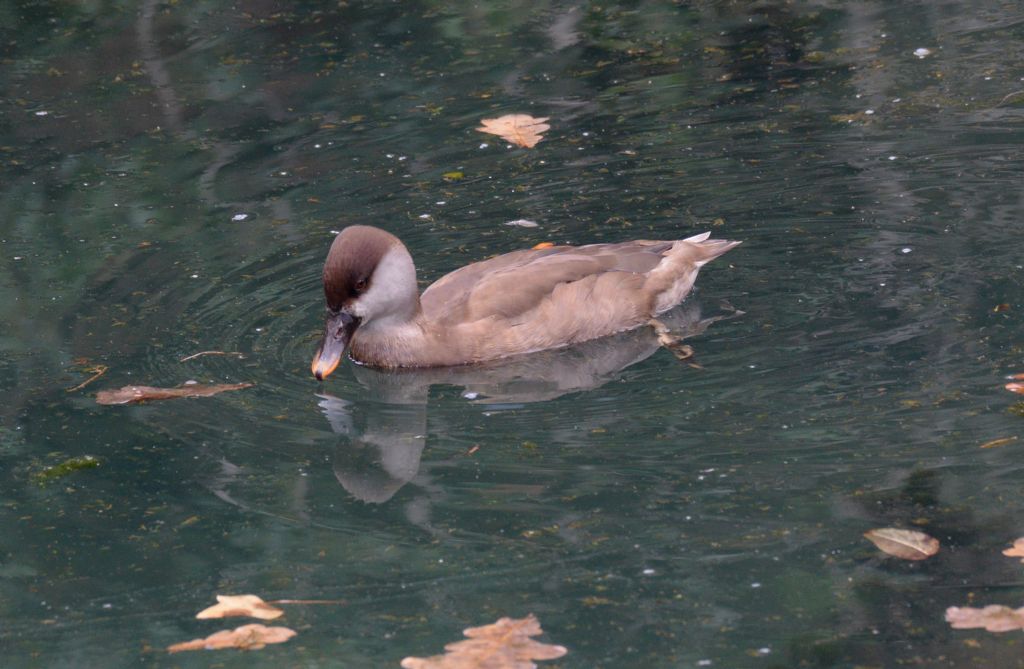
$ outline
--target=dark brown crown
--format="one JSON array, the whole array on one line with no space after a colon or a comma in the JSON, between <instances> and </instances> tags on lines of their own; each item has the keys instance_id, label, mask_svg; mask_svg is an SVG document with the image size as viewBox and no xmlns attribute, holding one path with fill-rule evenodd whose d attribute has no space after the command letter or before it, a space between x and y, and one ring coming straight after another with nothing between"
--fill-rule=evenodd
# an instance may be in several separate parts
<instances>
[{"instance_id":1,"label":"dark brown crown","mask_svg":"<svg viewBox=\"0 0 1024 669\"><path fill-rule=\"evenodd\" d=\"M382 230L369 226L355 225L343 229L336 237L330 249L323 269L323 283L327 305L332 311L336 311L347 305L370 287L374 271L382 258L394 244L400 243L396 237Z\"/></svg>"}]
</instances>

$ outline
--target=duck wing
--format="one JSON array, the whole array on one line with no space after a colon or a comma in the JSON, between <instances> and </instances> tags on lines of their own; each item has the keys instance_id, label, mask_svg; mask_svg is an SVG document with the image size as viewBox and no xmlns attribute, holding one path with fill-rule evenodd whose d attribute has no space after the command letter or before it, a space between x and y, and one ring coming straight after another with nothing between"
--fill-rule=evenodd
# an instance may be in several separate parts
<instances>
[{"instance_id":1,"label":"duck wing","mask_svg":"<svg viewBox=\"0 0 1024 669\"><path fill-rule=\"evenodd\" d=\"M644 275L659 265L675 242L636 240L617 244L598 244L579 247L565 246L534 250L517 251L466 266L443 277L426 289L420 299L424 312L429 319L442 323L466 323L493 317L512 319L537 307L560 286L615 272L631 275Z\"/></svg>"}]
</instances>

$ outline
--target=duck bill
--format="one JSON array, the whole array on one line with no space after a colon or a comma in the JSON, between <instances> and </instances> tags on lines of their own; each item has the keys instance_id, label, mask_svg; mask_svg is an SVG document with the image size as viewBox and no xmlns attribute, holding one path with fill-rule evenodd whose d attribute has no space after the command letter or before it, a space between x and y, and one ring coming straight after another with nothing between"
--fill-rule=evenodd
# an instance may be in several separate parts
<instances>
[{"instance_id":1,"label":"duck bill","mask_svg":"<svg viewBox=\"0 0 1024 669\"><path fill-rule=\"evenodd\" d=\"M321 381L334 371L341 361L359 323L357 318L343 311L329 316L326 322L324 334L311 365L311 370L314 376Z\"/></svg>"}]
</instances>

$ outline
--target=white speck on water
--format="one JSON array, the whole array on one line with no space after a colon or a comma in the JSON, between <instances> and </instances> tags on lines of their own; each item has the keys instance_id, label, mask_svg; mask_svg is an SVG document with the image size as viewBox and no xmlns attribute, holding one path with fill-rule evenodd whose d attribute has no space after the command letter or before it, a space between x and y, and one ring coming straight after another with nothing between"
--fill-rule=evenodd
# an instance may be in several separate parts
<instances>
[{"instance_id":1,"label":"white speck on water","mask_svg":"<svg viewBox=\"0 0 1024 669\"><path fill-rule=\"evenodd\" d=\"M526 228L534 228L539 227L539 224L533 221L526 219L516 219L511 221L506 222L505 225L510 226L514 226Z\"/></svg>"},{"instance_id":2,"label":"white speck on water","mask_svg":"<svg viewBox=\"0 0 1024 669\"><path fill-rule=\"evenodd\" d=\"M912 252L912 248L910 247L905 247L901 249L901 253L906 254L908 254Z\"/></svg>"},{"instance_id":3,"label":"white speck on water","mask_svg":"<svg viewBox=\"0 0 1024 669\"><path fill-rule=\"evenodd\" d=\"M655 570L651 568L647 568L642 571L643 575L647 575L648 576L653 575L655 574Z\"/></svg>"},{"instance_id":4,"label":"white speck on water","mask_svg":"<svg viewBox=\"0 0 1024 669\"><path fill-rule=\"evenodd\" d=\"M712 660L708 659L702 659L697 661L697 666L710 666L713 664Z\"/></svg>"},{"instance_id":5,"label":"white speck on water","mask_svg":"<svg viewBox=\"0 0 1024 669\"><path fill-rule=\"evenodd\" d=\"M386 156L387 158L392 159L395 157L395 154L387 153Z\"/></svg>"},{"instance_id":6,"label":"white speck on water","mask_svg":"<svg viewBox=\"0 0 1024 669\"><path fill-rule=\"evenodd\" d=\"M489 144L487 143L481 143L478 148L480 149L484 149L488 148Z\"/></svg>"},{"instance_id":7,"label":"white speck on water","mask_svg":"<svg viewBox=\"0 0 1024 669\"><path fill-rule=\"evenodd\" d=\"M263 329L262 327L259 327L255 328L255 331L258 332L258 333L263 331Z\"/></svg>"},{"instance_id":8,"label":"white speck on water","mask_svg":"<svg viewBox=\"0 0 1024 669\"><path fill-rule=\"evenodd\" d=\"M399 161L403 161L407 160L407 156L399 156L398 159Z\"/></svg>"},{"instance_id":9,"label":"white speck on water","mask_svg":"<svg viewBox=\"0 0 1024 669\"><path fill-rule=\"evenodd\" d=\"M897 97L892 100L893 103L899 103L903 100L901 98Z\"/></svg>"},{"instance_id":10,"label":"white speck on water","mask_svg":"<svg viewBox=\"0 0 1024 669\"><path fill-rule=\"evenodd\" d=\"M104 603L102 606L103 609L108 609L108 610L113 608L113 605L110 603Z\"/></svg>"},{"instance_id":11,"label":"white speck on water","mask_svg":"<svg viewBox=\"0 0 1024 669\"><path fill-rule=\"evenodd\" d=\"M35 115L40 117L45 116L46 116L51 112L45 110L35 111Z\"/></svg>"},{"instance_id":12,"label":"white speck on water","mask_svg":"<svg viewBox=\"0 0 1024 669\"><path fill-rule=\"evenodd\" d=\"M474 400L478 398L479 397L479 393L474 392L470 391L466 391L462 396L466 399L470 400Z\"/></svg>"},{"instance_id":13,"label":"white speck on water","mask_svg":"<svg viewBox=\"0 0 1024 669\"><path fill-rule=\"evenodd\" d=\"M331 234L336 235L340 233L340 230L335 230L333 229L329 231Z\"/></svg>"},{"instance_id":14,"label":"white speck on water","mask_svg":"<svg viewBox=\"0 0 1024 669\"><path fill-rule=\"evenodd\" d=\"M881 282L880 284L879 282L879 286L884 287L886 286L886 284L885 282Z\"/></svg>"},{"instance_id":15,"label":"white speck on water","mask_svg":"<svg viewBox=\"0 0 1024 669\"><path fill-rule=\"evenodd\" d=\"M750 587L755 589L760 588L762 584L759 582L753 582Z\"/></svg>"},{"instance_id":16,"label":"white speck on water","mask_svg":"<svg viewBox=\"0 0 1024 669\"><path fill-rule=\"evenodd\" d=\"M431 218L430 214L425 213L418 216L418 218L422 220L426 220Z\"/></svg>"},{"instance_id":17,"label":"white speck on water","mask_svg":"<svg viewBox=\"0 0 1024 669\"><path fill-rule=\"evenodd\" d=\"M199 275L197 274L192 274L190 277L190 278L195 279L199 278Z\"/></svg>"},{"instance_id":18,"label":"white speck on water","mask_svg":"<svg viewBox=\"0 0 1024 669\"><path fill-rule=\"evenodd\" d=\"M435 204L438 206L442 206L447 204L447 202L443 200L435 202Z\"/></svg>"},{"instance_id":19,"label":"white speck on water","mask_svg":"<svg viewBox=\"0 0 1024 669\"><path fill-rule=\"evenodd\" d=\"M235 213L231 218L232 221L237 222L246 220L250 216L245 213Z\"/></svg>"},{"instance_id":20,"label":"white speck on water","mask_svg":"<svg viewBox=\"0 0 1024 669\"><path fill-rule=\"evenodd\" d=\"M316 143L315 145L314 143L314 148L318 149L323 147L322 146L322 145L318 143Z\"/></svg>"},{"instance_id":21,"label":"white speck on water","mask_svg":"<svg viewBox=\"0 0 1024 669\"><path fill-rule=\"evenodd\" d=\"M932 51L927 48L921 47L916 49L912 54L918 57L918 58L922 59L932 54Z\"/></svg>"},{"instance_id":22,"label":"white speck on water","mask_svg":"<svg viewBox=\"0 0 1024 669\"><path fill-rule=\"evenodd\" d=\"M897 160L897 156L893 155L889 155L891 156L888 156L888 160L893 161Z\"/></svg>"},{"instance_id":23,"label":"white speck on water","mask_svg":"<svg viewBox=\"0 0 1024 669\"><path fill-rule=\"evenodd\" d=\"M864 111L865 115L872 115L876 112L872 109L868 109Z\"/></svg>"},{"instance_id":24,"label":"white speck on water","mask_svg":"<svg viewBox=\"0 0 1024 669\"><path fill-rule=\"evenodd\" d=\"M771 649L768 647L762 647L757 650L758 654L765 655L767 655L771 653Z\"/></svg>"}]
</instances>

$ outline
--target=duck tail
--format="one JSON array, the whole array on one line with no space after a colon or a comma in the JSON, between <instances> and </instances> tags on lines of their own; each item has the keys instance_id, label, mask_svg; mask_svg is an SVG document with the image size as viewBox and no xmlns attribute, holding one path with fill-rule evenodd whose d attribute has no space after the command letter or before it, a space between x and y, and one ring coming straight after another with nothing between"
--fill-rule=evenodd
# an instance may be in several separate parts
<instances>
[{"instance_id":1,"label":"duck tail","mask_svg":"<svg viewBox=\"0 0 1024 669\"><path fill-rule=\"evenodd\" d=\"M726 240L720 239L709 239L710 231L681 240L692 249L693 254L692 258L695 265L700 267L723 254L742 243L741 241Z\"/></svg>"}]
</instances>

